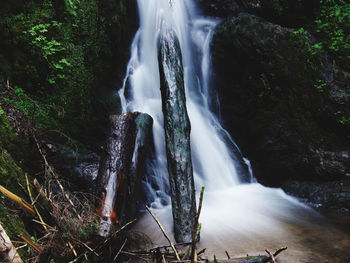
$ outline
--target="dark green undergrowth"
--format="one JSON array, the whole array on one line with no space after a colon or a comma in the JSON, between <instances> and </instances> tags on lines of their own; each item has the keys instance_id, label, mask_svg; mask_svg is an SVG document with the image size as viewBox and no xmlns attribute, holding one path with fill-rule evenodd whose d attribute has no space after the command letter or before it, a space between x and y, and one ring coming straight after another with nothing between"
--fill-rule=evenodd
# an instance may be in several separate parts
<instances>
[{"instance_id":1,"label":"dark green undergrowth","mask_svg":"<svg viewBox=\"0 0 350 263\"><path fill-rule=\"evenodd\" d=\"M133 32L130 28L130 4L124 0L115 1L83 0L63 0L23 1L19 0L11 1L6 0L0 2L0 58L2 62L0 66L0 80L5 84L8 80L18 97L8 98L3 102L13 105L27 116L35 120L37 126L44 130L59 130L81 141L92 143L103 136L104 132L96 128L105 124L108 113L111 109L118 110L118 100L112 98L113 89L116 90L120 84L128 54L128 48Z\"/></svg>"}]
</instances>

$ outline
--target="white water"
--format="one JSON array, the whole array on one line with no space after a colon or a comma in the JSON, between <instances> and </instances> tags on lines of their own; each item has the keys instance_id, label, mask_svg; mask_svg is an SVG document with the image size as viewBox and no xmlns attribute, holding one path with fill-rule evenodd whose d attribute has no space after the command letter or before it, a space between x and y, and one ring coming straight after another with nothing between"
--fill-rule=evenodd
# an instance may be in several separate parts
<instances>
[{"instance_id":1,"label":"white water","mask_svg":"<svg viewBox=\"0 0 350 263\"><path fill-rule=\"evenodd\" d=\"M149 193L153 195L153 202L152 206L163 224L167 226L168 230L172 229L171 209L167 206L160 205L168 188L167 171L159 75L157 41L159 35L162 31L161 26L164 21L174 29L179 39L182 52L183 59L187 108L191 123L191 142L192 156L196 189L205 186L205 194L202 212L200 220L202 224L201 237L201 242L205 244L208 240L222 244L234 238L242 240L264 240L272 236L281 240L290 234L285 226L287 221L298 225L303 221L296 211L308 211L308 208L278 189L267 188L255 182L247 159L243 160L237 147L229 135L222 127L217 117L212 110L217 108L217 97L209 84L211 71L209 46L213 30L218 21L196 15L194 4L189 0L138 0L140 26L134 38L131 49L131 55L123 88L119 91L122 101L123 111L138 111L150 114L154 120L153 132L155 148L155 158L150 165L149 180L155 182L156 186L147 185ZM142 219L142 229L155 239L159 238L152 222L147 219ZM248 165L246 173L239 165L240 159ZM249 177L250 183L244 183ZM260 250L264 249L263 243Z\"/></svg>"}]
</instances>

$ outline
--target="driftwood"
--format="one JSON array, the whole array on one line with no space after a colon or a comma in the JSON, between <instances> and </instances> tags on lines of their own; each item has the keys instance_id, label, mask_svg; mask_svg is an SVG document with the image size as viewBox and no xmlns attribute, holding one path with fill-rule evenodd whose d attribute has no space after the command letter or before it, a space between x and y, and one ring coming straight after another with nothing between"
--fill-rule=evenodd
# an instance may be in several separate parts
<instances>
[{"instance_id":1,"label":"driftwood","mask_svg":"<svg viewBox=\"0 0 350 263\"><path fill-rule=\"evenodd\" d=\"M150 262L151 259L156 259L156 262L183 263L192 263L190 259L186 259L184 258L180 260L176 258L175 254L170 252L169 249L173 246L170 245L166 246L160 246L156 247L146 250L137 250L121 251L120 253L129 258L135 258L143 260L145 262ZM219 263L275 263L277 262L275 258L282 252L288 248L286 247L282 247L272 254L271 252L266 249L265 251L270 256L258 256L255 258L250 260L238 259L231 259L227 251L226 250L226 254L229 259L227 260L218 260L214 254L214 262ZM205 248L197 253L198 258L192 261L196 263L200 262L205 263L203 262L208 262L206 258L200 257L201 254L205 252ZM189 242L173 244L174 247L192 245L193 244Z\"/></svg>"},{"instance_id":2,"label":"driftwood","mask_svg":"<svg viewBox=\"0 0 350 263\"><path fill-rule=\"evenodd\" d=\"M286 247L281 247L281 248L276 251L276 252L272 254L269 250L266 249L265 251L270 255L268 256L260 257L255 259L243 261L225 261L225 263L266 263L270 262L272 263L276 263L276 262L275 258L282 252L288 248Z\"/></svg>"},{"instance_id":3,"label":"driftwood","mask_svg":"<svg viewBox=\"0 0 350 263\"><path fill-rule=\"evenodd\" d=\"M13 245L10 239L3 228L1 224L0 225L0 259L5 260L0 262L9 263L23 263L22 259L20 257L17 252L16 248Z\"/></svg>"}]
</instances>

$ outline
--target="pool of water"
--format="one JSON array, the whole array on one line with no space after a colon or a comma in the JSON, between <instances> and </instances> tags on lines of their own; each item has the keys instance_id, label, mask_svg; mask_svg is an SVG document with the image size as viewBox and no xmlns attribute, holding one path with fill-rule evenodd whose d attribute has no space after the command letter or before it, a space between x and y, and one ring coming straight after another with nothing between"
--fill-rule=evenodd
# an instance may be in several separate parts
<instances>
[{"instance_id":1,"label":"pool of water","mask_svg":"<svg viewBox=\"0 0 350 263\"><path fill-rule=\"evenodd\" d=\"M201 240L197 247L198 251L206 247L205 256L209 259L213 259L214 255L219 259L227 259L226 250L232 258L263 254L266 248L272 252L284 246L288 247L287 251L282 252L278 258L281 263L294 263L298 262L303 263L343 263L350 262L350 215L339 214L322 211L317 212L313 210L295 209L291 212L298 218L303 220L291 220L289 215L285 220L279 218L274 225L266 227L250 232L248 228L247 232L236 231L226 225L222 225L222 231L216 231L209 233L205 230L205 224L202 225L202 231ZM162 245L167 245L167 243L155 222L148 214L144 214L134 229L145 233L150 237L153 242L153 246ZM168 233L170 233L172 228L171 211L170 206L159 210L154 211ZM219 224L217 229L221 229ZM234 220L230 223L234 224Z\"/></svg>"}]
</instances>

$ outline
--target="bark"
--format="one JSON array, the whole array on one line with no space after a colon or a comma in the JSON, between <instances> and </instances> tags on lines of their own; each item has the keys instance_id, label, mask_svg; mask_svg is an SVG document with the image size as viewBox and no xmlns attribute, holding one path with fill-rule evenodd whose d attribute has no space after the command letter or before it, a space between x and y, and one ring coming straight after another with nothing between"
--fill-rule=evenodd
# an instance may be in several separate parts
<instances>
[{"instance_id":1,"label":"bark","mask_svg":"<svg viewBox=\"0 0 350 263\"><path fill-rule=\"evenodd\" d=\"M120 115L114 115L110 117L110 131L106 141L104 157L101 159L97 181L98 191L98 195L102 197L99 212L101 216L101 235L108 235L111 224L116 223L124 224L135 215L138 190L145 168L145 158L152 133L152 119L149 115L136 112L137 113L128 113Z\"/></svg>"}]
</instances>

